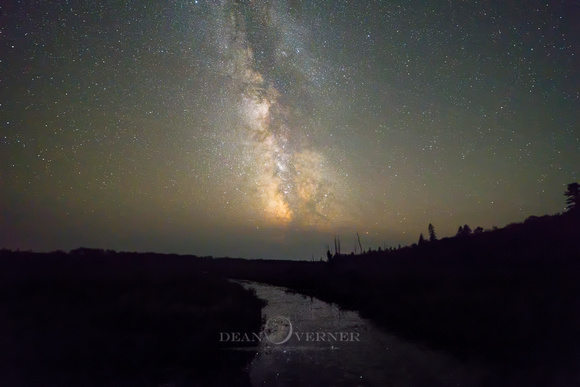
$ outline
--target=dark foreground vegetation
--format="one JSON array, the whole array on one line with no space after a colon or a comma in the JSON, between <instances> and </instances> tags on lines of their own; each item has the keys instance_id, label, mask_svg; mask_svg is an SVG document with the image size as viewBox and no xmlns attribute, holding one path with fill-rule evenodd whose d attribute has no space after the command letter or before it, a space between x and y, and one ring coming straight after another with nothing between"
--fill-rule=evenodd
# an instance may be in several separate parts
<instances>
[{"instance_id":1,"label":"dark foreground vegetation","mask_svg":"<svg viewBox=\"0 0 580 387\"><path fill-rule=\"evenodd\" d=\"M40 386L63 385L160 385L169 382L179 385L251 385L244 369L254 352L222 350L219 341L219 332L256 332L260 330L262 301L239 285L203 273L199 264L204 262L175 256L105 252L100 250L80 249L67 254L59 253L42 254L2 251L0 255L0 380L3 385L36 385Z\"/></svg>"},{"instance_id":2,"label":"dark foreground vegetation","mask_svg":"<svg viewBox=\"0 0 580 387\"><path fill-rule=\"evenodd\" d=\"M528 218L525 222L489 231L428 242L391 251L373 252L360 255L337 255L329 262L252 261L228 259L214 260L212 269L221 275L281 285L355 310L390 330L431 347L448 350L465 359L481 359L508 367L527 369L547 378L554 369L577 369L580 352L580 220L577 212L560 215Z\"/></svg>"},{"instance_id":3,"label":"dark foreground vegetation","mask_svg":"<svg viewBox=\"0 0 580 387\"><path fill-rule=\"evenodd\" d=\"M253 260L140 253L119 253L95 249L82 249L44 254L0 251L0 379L13 385L25 381L40 385L74 384L79 381L115 382L120 385L161 383L165 380L181 381L186 385L231 385L250 384L243 369L253 352L221 351L217 338L219 332L259 332L262 302L237 284L226 282L226 278L244 279L283 286L360 312L388 330L432 348L445 349L464 359L477 359L532 373L540 385L558 371L578 369L580 356L580 211L575 208L561 215L528 218L525 222L498 229L473 233L464 226L456 237L438 240L431 225L429 242L422 237L417 245L383 251L369 251L358 255L329 254L330 262Z\"/></svg>"}]
</instances>

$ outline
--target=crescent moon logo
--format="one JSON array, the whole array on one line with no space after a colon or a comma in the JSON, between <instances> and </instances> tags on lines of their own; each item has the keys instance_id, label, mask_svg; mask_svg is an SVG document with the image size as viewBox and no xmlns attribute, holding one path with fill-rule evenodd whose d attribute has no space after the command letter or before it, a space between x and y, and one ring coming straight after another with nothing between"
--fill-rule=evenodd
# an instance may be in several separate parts
<instances>
[{"instance_id":1,"label":"crescent moon logo","mask_svg":"<svg viewBox=\"0 0 580 387\"><path fill-rule=\"evenodd\" d=\"M289 318L282 316L275 316L268 319L265 324L264 329L265 337L272 343L278 345L283 344L289 340L292 336L293 330L292 324Z\"/></svg>"}]
</instances>

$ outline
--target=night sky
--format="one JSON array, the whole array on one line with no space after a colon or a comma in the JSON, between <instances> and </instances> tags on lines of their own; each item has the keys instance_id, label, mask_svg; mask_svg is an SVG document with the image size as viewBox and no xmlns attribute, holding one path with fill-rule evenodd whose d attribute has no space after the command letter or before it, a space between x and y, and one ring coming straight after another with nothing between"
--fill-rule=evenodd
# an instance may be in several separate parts
<instances>
[{"instance_id":1,"label":"night sky","mask_svg":"<svg viewBox=\"0 0 580 387\"><path fill-rule=\"evenodd\" d=\"M364 248L413 244L432 222L439 237L453 236L460 225L488 228L565 210L565 185L580 179L580 0L514 1L219 0L167 1L0 1L0 247L35 251L68 250L82 246L131 251L147 251L255 258L319 259L339 234L343 252L353 251L357 231Z\"/></svg>"}]
</instances>

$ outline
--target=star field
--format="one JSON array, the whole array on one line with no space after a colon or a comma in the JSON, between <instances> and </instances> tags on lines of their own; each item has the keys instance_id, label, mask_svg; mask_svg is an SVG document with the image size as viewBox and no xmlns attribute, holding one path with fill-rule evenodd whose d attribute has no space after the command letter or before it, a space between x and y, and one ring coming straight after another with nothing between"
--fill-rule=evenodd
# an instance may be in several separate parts
<instances>
[{"instance_id":1,"label":"star field","mask_svg":"<svg viewBox=\"0 0 580 387\"><path fill-rule=\"evenodd\" d=\"M78 0L51 4L23 1L0 1L0 187L0 247L51 251L85 246L127 250L187 253L201 255L307 259L321 256L336 233L349 247L359 231L364 248L413 243L431 222L441 237L454 235L458 225L489 228L563 210L565 185L579 180L580 150L580 24L580 3L574 0L518 2L514 1L365 1L235 0L96 3Z\"/></svg>"}]
</instances>

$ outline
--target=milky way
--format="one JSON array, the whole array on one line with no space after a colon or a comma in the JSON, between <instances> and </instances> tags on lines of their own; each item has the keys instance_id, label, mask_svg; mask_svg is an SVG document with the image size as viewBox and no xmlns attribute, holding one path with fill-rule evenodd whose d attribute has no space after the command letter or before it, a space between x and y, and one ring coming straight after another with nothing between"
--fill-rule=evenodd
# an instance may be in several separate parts
<instances>
[{"instance_id":1,"label":"milky way","mask_svg":"<svg viewBox=\"0 0 580 387\"><path fill-rule=\"evenodd\" d=\"M580 23L580 2L571 0L545 2L485 1L215 0L175 0L160 2L70 0L55 3L0 1L0 210L0 247L41 250L70 249L82 246L114 249L273 258L319 259L336 234L341 237L344 251L353 250L358 232L363 248L412 244L431 222L440 237L454 235L459 225L488 228L564 210L566 185L580 179Z\"/></svg>"},{"instance_id":2,"label":"milky way","mask_svg":"<svg viewBox=\"0 0 580 387\"><path fill-rule=\"evenodd\" d=\"M220 54L216 67L224 77L224 83L230 83L228 91L237 108L233 127L224 127L221 133L225 141L242 140L236 151L242 153L237 157L252 172L249 180L250 190L263 209L263 217L272 224L328 227L337 216L338 206L330 178L336 175L326 161L323 154L317 150L302 133L310 131L307 126L298 127L299 123L294 119L295 109L283 101L284 97L275 85L277 80L261 73L256 63L255 54L256 48L252 46L246 32L246 24L248 19L263 26L263 31L269 36L284 36L288 26L279 23L293 23L286 14L278 15L283 11L267 3L244 6L238 2L230 1L216 5L219 16L214 36L219 36L219 44L216 48ZM269 49L275 57L271 64L274 70L288 62L288 51L299 53L305 43L294 37L290 40L269 42ZM297 83L314 71L306 66L291 73L287 81ZM308 54L303 47L303 56Z\"/></svg>"}]
</instances>

